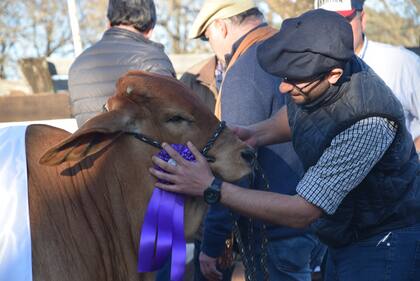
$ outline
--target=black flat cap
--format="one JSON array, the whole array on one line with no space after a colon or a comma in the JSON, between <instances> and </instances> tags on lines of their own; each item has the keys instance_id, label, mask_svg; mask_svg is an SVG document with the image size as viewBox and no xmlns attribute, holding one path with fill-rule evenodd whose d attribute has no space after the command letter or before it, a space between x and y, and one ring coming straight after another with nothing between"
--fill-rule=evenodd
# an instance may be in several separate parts
<instances>
[{"instance_id":1,"label":"black flat cap","mask_svg":"<svg viewBox=\"0 0 420 281\"><path fill-rule=\"evenodd\" d=\"M328 11L321 9L317 9L305 13L298 17L294 18L286 19L283 23L279 32L272 37L263 42L258 48L257 53L259 63L264 70L269 73L289 80L298 81L307 81L331 70L337 67L343 67L346 63L354 54L352 28L345 18L335 12Z\"/></svg>"}]
</instances>

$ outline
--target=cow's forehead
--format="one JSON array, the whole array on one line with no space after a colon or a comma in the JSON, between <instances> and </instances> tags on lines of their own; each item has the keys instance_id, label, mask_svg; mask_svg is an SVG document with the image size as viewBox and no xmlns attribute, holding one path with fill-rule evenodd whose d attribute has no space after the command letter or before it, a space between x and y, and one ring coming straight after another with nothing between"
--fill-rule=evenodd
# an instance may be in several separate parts
<instances>
[{"instance_id":1,"label":"cow's forehead","mask_svg":"<svg viewBox=\"0 0 420 281\"><path fill-rule=\"evenodd\" d=\"M129 96L134 95L142 95L152 97L157 97L161 96L166 97L175 95L179 98L185 96L185 98L189 99L191 95L190 90L180 82L174 78L156 74L148 73L140 71L129 71L125 76L121 77L117 84L117 89L116 94L119 95Z\"/></svg>"},{"instance_id":2,"label":"cow's forehead","mask_svg":"<svg viewBox=\"0 0 420 281\"><path fill-rule=\"evenodd\" d=\"M121 97L136 101L137 104L148 105L158 103L160 108L162 108L166 105L180 109L191 111L195 108L200 109L198 112L202 112L206 116L211 113L195 94L187 87L182 83L174 78L166 76L139 71L130 71L118 80L116 94L117 98Z\"/></svg>"}]
</instances>

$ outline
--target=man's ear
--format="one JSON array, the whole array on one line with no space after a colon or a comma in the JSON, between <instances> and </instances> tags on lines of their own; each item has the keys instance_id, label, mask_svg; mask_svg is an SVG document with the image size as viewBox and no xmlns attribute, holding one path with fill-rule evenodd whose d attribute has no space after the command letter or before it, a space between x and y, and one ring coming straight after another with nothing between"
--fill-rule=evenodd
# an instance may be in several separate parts
<instances>
[{"instance_id":1,"label":"man's ear","mask_svg":"<svg viewBox=\"0 0 420 281\"><path fill-rule=\"evenodd\" d=\"M151 28L150 29L144 32L143 33L144 36L148 39L150 39L153 33L153 30L155 29Z\"/></svg>"},{"instance_id":2,"label":"man's ear","mask_svg":"<svg viewBox=\"0 0 420 281\"><path fill-rule=\"evenodd\" d=\"M336 83L339 80L343 73L343 69L339 68L334 68L334 69L330 71L330 73L328 77L328 82L332 85Z\"/></svg>"},{"instance_id":3,"label":"man's ear","mask_svg":"<svg viewBox=\"0 0 420 281\"><path fill-rule=\"evenodd\" d=\"M215 20L215 27L219 30L220 34L224 37L222 38L226 38L228 31L227 27L227 23L222 19L219 19Z\"/></svg>"}]
</instances>

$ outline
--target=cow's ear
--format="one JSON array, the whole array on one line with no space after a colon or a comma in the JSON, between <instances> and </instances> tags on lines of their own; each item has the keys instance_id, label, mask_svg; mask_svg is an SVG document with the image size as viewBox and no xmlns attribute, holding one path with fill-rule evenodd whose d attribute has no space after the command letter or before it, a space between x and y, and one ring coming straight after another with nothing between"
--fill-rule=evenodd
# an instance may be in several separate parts
<instances>
[{"instance_id":1,"label":"cow's ear","mask_svg":"<svg viewBox=\"0 0 420 281\"><path fill-rule=\"evenodd\" d=\"M126 111L117 110L101 114L89 120L73 134L44 153L40 160L40 164L52 166L60 164L67 161L79 161L104 149L125 132L132 131L133 119Z\"/></svg>"}]
</instances>

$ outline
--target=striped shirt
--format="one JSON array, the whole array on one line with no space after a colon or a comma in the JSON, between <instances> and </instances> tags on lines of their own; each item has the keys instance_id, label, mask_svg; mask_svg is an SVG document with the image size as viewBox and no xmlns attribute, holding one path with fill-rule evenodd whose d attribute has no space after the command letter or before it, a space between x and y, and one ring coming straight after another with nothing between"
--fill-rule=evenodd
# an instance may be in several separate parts
<instances>
[{"instance_id":1,"label":"striped shirt","mask_svg":"<svg viewBox=\"0 0 420 281\"><path fill-rule=\"evenodd\" d=\"M371 117L366 119L361 120L339 134L332 140L331 144L324 152L316 164L308 169L303 178L299 183L296 189L298 194L308 201L322 209L327 214L334 214L337 209L348 193L361 183L374 166L382 157L392 142L396 134L397 129L397 125L393 122L381 117Z\"/></svg>"}]
</instances>

